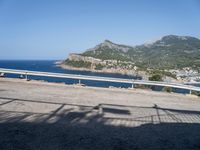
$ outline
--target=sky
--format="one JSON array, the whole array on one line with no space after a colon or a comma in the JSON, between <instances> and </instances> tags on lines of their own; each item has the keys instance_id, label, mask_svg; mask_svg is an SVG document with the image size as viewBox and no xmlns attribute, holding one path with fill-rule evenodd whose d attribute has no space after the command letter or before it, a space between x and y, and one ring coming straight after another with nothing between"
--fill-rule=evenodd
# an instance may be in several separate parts
<instances>
[{"instance_id":1,"label":"sky","mask_svg":"<svg viewBox=\"0 0 200 150\"><path fill-rule=\"evenodd\" d=\"M200 38L200 0L0 0L0 60L7 59L7 60L14 59L12 60L21 59L26 60L30 59L47 60L59 60L67 58L69 53L80 53L89 48L91 48L107 39L116 43L130 45L132 46L142 44L149 41L157 39L163 36L172 34L177 35L192 36Z\"/></svg>"}]
</instances>

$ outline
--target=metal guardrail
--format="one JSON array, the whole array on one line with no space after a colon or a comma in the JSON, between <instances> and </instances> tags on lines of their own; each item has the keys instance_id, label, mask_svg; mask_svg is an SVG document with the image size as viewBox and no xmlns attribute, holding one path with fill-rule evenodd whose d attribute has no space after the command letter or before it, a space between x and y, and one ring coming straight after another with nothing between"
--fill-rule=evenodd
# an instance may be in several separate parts
<instances>
[{"instance_id":1,"label":"metal guardrail","mask_svg":"<svg viewBox=\"0 0 200 150\"><path fill-rule=\"evenodd\" d=\"M132 84L132 88L135 85L150 85L159 86L176 88L189 90L191 94L191 91L196 91L200 92L200 87L197 87L189 85L181 84L177 83L163 82L154 81L136 80L131 79L115 78L105 77L93 76L81 75L69 74L59 73L41 72L36 71L20 70L10 69L0 68L0 73L14 74L25 75L25 76L27 80L29 75L34 76L52 77L58 78L62 78L75 79L79 80L79 82L82 80L86 80L101 81L112 82L123 83L127 83ZM188 82L187 84L189 84Z\"/></svg>"}]
</instances>

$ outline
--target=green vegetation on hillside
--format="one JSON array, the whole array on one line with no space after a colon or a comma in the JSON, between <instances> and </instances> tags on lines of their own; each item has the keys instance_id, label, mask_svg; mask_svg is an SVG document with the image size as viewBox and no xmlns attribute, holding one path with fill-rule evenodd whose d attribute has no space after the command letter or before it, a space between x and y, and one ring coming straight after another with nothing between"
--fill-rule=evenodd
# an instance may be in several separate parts
<instances>
[{"instance_id":1,"label":"green vegetation on hillside","mask_svg":"<svg viewBox=\"0 0 200 150\"><path fill-rule=\"evenodd\" d=\"M163 69L181 69L185 67L190 67L196 69L200 69L200 40L196 38L190 37L178 36L172 35L171 35L163 37L161 40L159 40L154 43L147 45L142 45L134 47L127 47L127 51L123 51L123 48L126 48L123 44L123 46L115 44L111 42L110 41L110 45L101 45L97 47L97 48L90 51L87 51L82 54L84 56L88 56L104 60L113 60L130 61L136 64L136 66L140 67L140 68Z\"/></svg>"},{"instance_id":2,"label":"green vegetation on hillside","mask_svg":"<svg viewBox=\"0 0 200 150\"><path fill-rule=\"evenodd\" d=\"M155 75L158 74L162 77L166 76L176 79L176 75L171 73L171 72L166 71L161 69L160 70L156 69L152 70L148 70L147 72L151 75Z\"/></svg>"},{"instance_id":3,"label":"green vegetation on hillside","mask_svg":"<svg viewBox=\"0 0 200 150\"><path fill-rule=\"evenodd\" d=\"M104 66L100 64L98 64L95 66L95 70L102 70Z\"/></svg>"},{"instance_id":4,"label":"green vegetation on hillside","mask_svg":"<svg viewBox=\"0 0 200 150\"><path fill-rule=\"evenodd\" d=\"M176 75L168 71L171 69L176 69L174 70L182 69L188 67L198 71L200 71L200 40L194 37L182 36L169 35L165 36L151 44L145 44L133 47L124 45L116 44L107 40L91 49L88 50L81 54L79 54L80 58L77 58L81 61L76 61L77 59L68 59L64 62L66 65L78 68L85 68L89 69L102 70L103 68L110 69L115 69L127 71L128 70L132 71L136 67L138 71L142 71L146 72L150 76L148 80L157 81L161 81L167 76L176 79ZM81 56L96 58L101 60L93 60L97 62L95 64L92 59L81 58ZM104 63L106 65L100 65Z\"/></svg>"},{"instance_id":5,"label":"green vegetation on hillside","mask_svg":"<svg viewBox=\"0 0 200 150\"><path fill-rule=\"evenodd\" d=\"M117 51L114 50L107 47L104 47L99 50L93 51L87 51L80 55L84 56L88 56L104 60L119 60L124 61L128 61L131 59L128 56L121 52Z\"/></svg>"},{"instance_id":6,"label":"green vegetation on hillside","mask_svg":"<svg viewBox=\"0 0 200 150\"><path fill-rule=\"evenodd\" d=\"M163 77L159 74L155 74L150 77L149 78L150 81L163 81L162 78Z\"/></svg>"},{"instance_id":7,"label":"green vegetation on hillside","mask_svg":"<svg viewBox=\"0 0 200 150\"><path fill-rule=\"evenodd\" d=\"M67 59L64 63L67 65L78 68L91 68L91 62L79 61L75 61Z\"/></svg>"}]
</instances>

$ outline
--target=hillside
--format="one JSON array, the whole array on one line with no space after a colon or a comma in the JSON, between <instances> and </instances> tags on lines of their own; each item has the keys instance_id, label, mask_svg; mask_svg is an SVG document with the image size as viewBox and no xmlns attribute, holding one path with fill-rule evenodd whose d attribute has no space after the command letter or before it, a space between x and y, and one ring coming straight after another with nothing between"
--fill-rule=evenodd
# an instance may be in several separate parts
<instances>
[{"instance_id":1,"label":"hillside","mask_svg":"<svg viewBox=\"0 0 200 150\"><path fill-rule=\"evenodd\" d=\"M155 70L155 69L159 70L182 69L188 67L196 70L200 70L200 41L198 38L187 36L183 36L169 35L165 36L154 42L133 47L131 46L116 44L108 40L106 40L93 48L87 50L81 54L74 54L70 55L68 59L67 59L62 63L68 66L79 68L85 68L93 70L112 69L124 71L129 71L131 70L136 71L136 69L141 70L146 70L150 69Z\"/></svg>"},{"instance_id":2,"label":"hillside","mask_svg":"<svg viewBox=\"0 0 200 150\"><path fill-rule=\"evenodd\" d=\"M135 47L134 50L132 50L128 51L128 54L133 60L135 62L143 67L155 68L162 69L181 69L185 67L199 68L200 66L200 40L194 37L182 36L169 35L162 38L153 43L139 46Z\"/></svg>"}]
</instances>

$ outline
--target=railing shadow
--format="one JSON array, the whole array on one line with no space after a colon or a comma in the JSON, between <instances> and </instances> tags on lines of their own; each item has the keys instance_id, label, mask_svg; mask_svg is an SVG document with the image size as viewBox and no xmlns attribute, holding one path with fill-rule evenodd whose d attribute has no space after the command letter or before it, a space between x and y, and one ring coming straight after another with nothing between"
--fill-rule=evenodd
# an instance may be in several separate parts
<instances>
[{"instance_id":1,"label":"railing shadow","mask_svg":"<svg viewBox=\"0 0 200 150\"><path fill-rule=\"evenodd\" d=\"M41 105L46 105L51 104L58 106L52 111L47 113L43 113L31 111L25 112L21 110L14 110L10 111L5 109L0 109L0 150L9 150L13 149L18 150L27 149L34 150L39 149L43 150L68 149L90 149L135 149L139 150L148 149L180 149L184 150L189 149L200 149L200 111L179 110L166 108L163 108L155 104L154 106L150 107L131 106L107 104L100 104L96 106L88 106L64 103L57 103L31 100L6 98L0 97L9 103L3 102L0 108L4 108L12 103L20 102L27 103L38 103ZM98 113L101 109L102 113Z\"/></svg>"}]
</instances>

